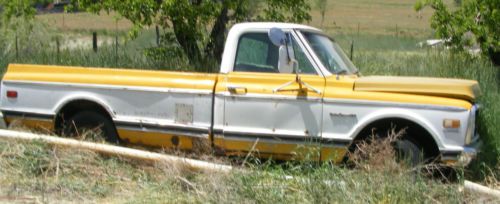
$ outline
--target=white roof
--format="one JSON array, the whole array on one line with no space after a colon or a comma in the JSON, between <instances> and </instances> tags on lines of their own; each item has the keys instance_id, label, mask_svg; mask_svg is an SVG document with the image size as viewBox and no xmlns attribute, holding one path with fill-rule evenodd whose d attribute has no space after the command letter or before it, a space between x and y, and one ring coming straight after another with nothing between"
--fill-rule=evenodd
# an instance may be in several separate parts
<instances>
[{"instance_id":1,"label":"white roof","mask_svg":"<svg viewBox=\"0 0 500 204\"><path fill-rule=\"evenodd\" d=\"M263 28L261 29L271 28L275 27L283 29L301 29L305 30L320 31L321 33L321 30L313 27L299 24L290 23L270 22L246 22L244 23L239 23L234 25L233 28L242 28L240 29L249 28Z\"/></svg>"}]
</instances>

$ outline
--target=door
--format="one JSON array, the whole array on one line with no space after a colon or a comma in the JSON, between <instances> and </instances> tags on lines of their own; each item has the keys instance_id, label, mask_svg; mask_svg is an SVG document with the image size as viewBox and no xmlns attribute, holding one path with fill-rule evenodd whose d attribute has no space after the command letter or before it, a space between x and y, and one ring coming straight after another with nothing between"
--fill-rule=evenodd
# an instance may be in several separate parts
<instances>
[{"instance_id":1,"label":"door","mask_svg":"<svg viewBox=\"0 0 500 204\"><path fill-rule=\"evenodd\" d=\"M233 70L227 74L220 76L217 90L218 96L223 97L224 103L223 129L222 138L215 138L215 144L224 148L226 152L241 154L251 151L257 156L262 157L272 156L279 159L304 158L319 159L319 151L316 151L318 142L321 138L322 110L322 97L325 84L325 80L316 67L310 60L310 56L304 52L303 45L298 41L293 32L289 32L291 41L289 47L290 55L298 61L298 75L291 73L281 73L278 63L280 48L271 43L266 32L251 32L243 34L239 39L237 52Z\"/></svg>"}]
</instances>

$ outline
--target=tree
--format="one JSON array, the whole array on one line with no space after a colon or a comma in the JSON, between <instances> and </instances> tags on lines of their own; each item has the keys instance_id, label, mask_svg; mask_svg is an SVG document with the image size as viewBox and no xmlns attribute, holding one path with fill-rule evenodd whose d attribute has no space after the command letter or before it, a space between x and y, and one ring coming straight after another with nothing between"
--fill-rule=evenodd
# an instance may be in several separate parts
<instances>
[{"instance_id":1,"label":"tree","mask_svg":"<svg viewBox=\"0 0 500 204\"><path fill-rule=\"evenodd\" d=\"M94 13L115 11L125 18L131 21L134 25L133 33L137 33L138 30L145 26L149 26L155 24L159 25L167 31L171 30L179 46L187 57L191 65L197 67L213 59L220 63L224 45L226 31L229 24L249 20L289 21L296 22L309 21L311 17L308 12L311 9L305 0L261 0L257 1L249 0L128 0L124 1L120 0L75 0L73 4ZM263 7L262 13L254 9L258 7Z\"/></svg>"},{"instance_id":2,"label":"tree","mask_svg":"<svg viewBox=\"0 0 500 204\"><path fill-rule=\"evenodd\" d=\"M464 47L475 43L479 44L483 54L488 56L496 65L500 65L500 1L498 0L463 0L458 8L454 9L450 9L444 4L442 0L421 0L415 4L415 9L420 10L428 6L435 10L431 20L431 27L435 29L437 37L441 38L448 39L447 43L460 51ZM470 33L473 37L468 37Z\"/></svg>"},{"instance_id":3,"label":"tree","mask_svg":"<svg viewBox=\"0 0 500 204\"><path fill-rule=\"evenodd\" d=\"M10 20L13 18L23 18L27 20L29 20L33 18L36 12L35 8L33 6L36 2L32 0L18 0L14 1L8 0L0 0L0 8L1 12L0 13L3 19L3 25L8 25Z\"/></svg>"}]
</instances>

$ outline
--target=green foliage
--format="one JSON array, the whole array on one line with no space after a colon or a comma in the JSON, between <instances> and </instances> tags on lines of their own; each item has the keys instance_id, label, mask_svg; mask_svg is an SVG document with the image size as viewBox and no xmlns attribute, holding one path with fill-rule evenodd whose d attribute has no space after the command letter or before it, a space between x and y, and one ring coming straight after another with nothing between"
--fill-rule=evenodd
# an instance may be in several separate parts
<instances>
[{"instance_id":1,"label":"green foliage","mask_svg":"<svg viewBox=\"0 0 500 204\"><path fill-rule=\"evenodd\" d=\"M311 16L309 14L310 7L306 0L266 0L267 6L264 10L264 15L259 17L258 20L268 21L291 22L300 22L307 21L311 20Z\"/></svg>"},{"instance_id":2,"label":"green foliage","mask_svg":"<svg viewBox=\"0 0 500 204\"><path fill-rule=\"evenodd\" d=\"M9 21L13 18L23 18L27 20L29 20L33 18L36 12L36 10L33 6L38 1L28 0L14 0L16 1L8 0L0 0L0 8L2 8L2 14L1 12L4 22L4 24L8 24Z\"/></svg>"},{"instance_id":3,"label":"green foliage","mask_svg":"<svg viewBox=\"0 0 500 204\"><path fill-rule=\"evenodd\" d=\"M458 49L463 49L463 46L468 46L474 43L479 44L484 54L489 54L491 59L495 62L500 58L500 27L498 23L500 20L500 0L470 0L462 1L457 9L450 9L444 4L442 0L420 0L415 5L415 9L420 10L427 6L429 6L435 10L431 20L431 27L435 29L437 37L449 39L448 43ZM467 36L468 33L472 33L473 37Z\"/></svg>"},{"instance_id":4,"label":"green foliage","mask_svg":"<svg viewBox=\"0 0 500 204\"><path fill-rule=\"evenodd\" d=\"M91 12L98 13L103 10L107 12L115 11L134 24L134 28L131 33L134 37L142 27L156 24L161 26L166 33L170 32L174 34L177 43L189 60L190 64L196 67L206 64L206 62L215 60L220 62L225 40L225 35L228 25L246 20L256 19L270 21L281 21L302 22L311 18L308 12L310 8L305 0L264 0L260 1L240 0L231 1L229 0L192 0L129 0L125 2L118 0L79 0L72 2L79 7ZM262 13L256 12L255 9L261 6L265 6ZM200 67L201 70L206 70L207 68Z\"/></svg>"}]
</instances>

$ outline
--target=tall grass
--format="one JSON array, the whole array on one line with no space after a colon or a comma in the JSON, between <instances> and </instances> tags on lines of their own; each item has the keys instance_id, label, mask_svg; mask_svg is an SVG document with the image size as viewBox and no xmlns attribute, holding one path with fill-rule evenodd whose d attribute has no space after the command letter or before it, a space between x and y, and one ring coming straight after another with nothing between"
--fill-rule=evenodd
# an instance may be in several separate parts
<instances>
[{"instance_id":1,"label":"tall grass","mask_svg":"<svg viewBox=\"0 0 500 204\"><path fill-rule=\"evenodd\" d=\"M462 194L456 184L449 185L423 178L414 179L402 171L395 172L356 170L350 170L326 163L321 165L301 164L276 165L271 163L259 164L244 170L236 170L226 174L213 172L194 173L182 168L159 163L151 164L112 157L102 156L93 152L59 147L36 142L30 143L0 141L0 194L12 200L31 199L41 202L69 202L156 203L199 203L276 203L329 203L333 202L346 203L422 203L435 202L458 203L464 202L475 197Z\"/></svg>"}]
</instances>

